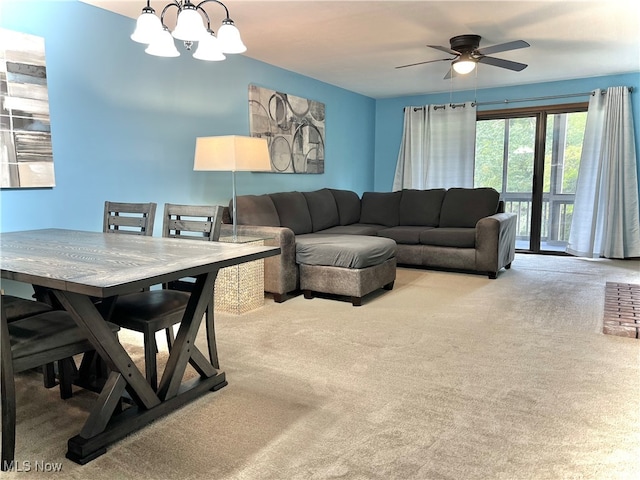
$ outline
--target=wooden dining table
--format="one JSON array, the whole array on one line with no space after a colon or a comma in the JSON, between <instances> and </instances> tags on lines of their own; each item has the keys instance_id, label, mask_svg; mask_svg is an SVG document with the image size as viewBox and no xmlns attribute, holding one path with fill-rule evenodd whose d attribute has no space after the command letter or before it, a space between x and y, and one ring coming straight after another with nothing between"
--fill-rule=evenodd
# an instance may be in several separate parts
<instances>
[{"instance_id":1,"label":"wooden dining table","mask_svg":"<svg viewBox=\"0 0 640 480\"><path fill-rule=\"evenodd\" d=\"M195 339L208 303L214 291L215 281L219 269L279 254L281 249L274 247L212 242L189 241L166 238L59 229L44 229L0 233L0 265L2 278L50 289L88 337L96 351L108 366L108 375L81 431L68 441L67 458L83 465L105 453L107 446L153 421L210 391L215 391L227 385L225 373L213 366L210 360L195 346ZM97 304L110 305L120 296L184 277L195 277L195 284L164 370L158 389L154 391L123 346L107 326L109 308L98 309ZM196 378L184 380L185 372L188 363L199 373ZM122 399L126 397L129 406L122 408Z\"/></svg>"}]
</instances>

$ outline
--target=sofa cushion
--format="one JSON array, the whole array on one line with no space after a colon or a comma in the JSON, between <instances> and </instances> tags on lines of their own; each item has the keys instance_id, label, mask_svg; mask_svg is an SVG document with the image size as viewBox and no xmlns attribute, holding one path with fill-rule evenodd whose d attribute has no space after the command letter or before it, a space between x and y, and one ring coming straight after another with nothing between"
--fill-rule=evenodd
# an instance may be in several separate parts
<instances>
[{"instance_id":1,"label":"sofa cushion","mask_svg":"<svg viewBox=\"0 0 640 480\"><path fill-rule=\"evenodd\" d=\"M338 209L339 217L339 225L347 225L358 222L360 217L361 201L358 195L353 191L334 189L330 189L330 191L334 197Z\"/></svg>"},{"instance_id":2,"label":"sofa cushion","mask_svg":"<svg viewBox=\"0 0 640 480\"><path fill-rule=\"evenodd\" d=\"M399 209L399 225L438 227L439 223L441 207L447 189L432 189L422 190L406 189L401 192L401 197Z\"/></svg>"},{"instance_id":3,"label":"sofa cushion","mask_svg":"<svg viewBox=\"0 0 640 480\"><path fill-rule=\"evenodd\" d=\"M386 228L381 225L375 225L355 223L356 224L344 225L340 225L324 230L317 232L323 234L340 234L361 235L365 235L376 236L379 231Z\"/></svg>"},{"instance_id":4,"label":"sofa cushion","mask_svg":"<svg viewBox=\"0 0 640 480\"><path fill-rule=\"evenodd\" d=\"M272 200L269 195L244 195L236 197L237 217L238 225L280 226L280 221L278 213ZM232 199L229 203L229 210L232 211Z\"/></svg>"},{"instance_id":5,"label":"sofa cushion","mask_svg":"<svg viewBox=\"0 0 640 480\"><path fill-rule=\"evenodd\" d=\"M365 192L362 197L361 206L360 223L369 224L378 224L390 227L399 225L399 209L402 192Z\"/></svg>"},{"instance_id":6,"label":"sofa cushion","mask_svg":"<svg viewBox=\"0 0 640 480\"><path fill-rule=\"evenodd\" d=\"M312 231L323 230L340 224L338 209L335 199L331 192L327 188L311 192L302 192L307 202L307 203L312 222Z\"/></svg>"},{"instance_id":7,"label":"sofa cushion","mask_svg":"<svg viewBox=\"0 0 640 480\"><path fill-rule=\"evenodd\" d=\"M475 228L450 228L443 227L439 228L435 228L422 231L419 236L420 244L426 245L461 248L475 248Z\"/></svg>"},{"instance_id":8,"label":"sofa cushion","mask_svg":"<svg viewBox=\"0 0 640 480\"><path fill-rule=\"evenodd\" d=\"M296 262L300 264L333 266L347 268L364 268L380 264L391 258L395 257L396 249L396 244L393 240L378 237L351 235L330 235L314 233L296 236Z\"/></svg>"},{"instance_id":9,"label":"sofa cushion","mask_svg":"<svg viewBox=\"0 0 640 480\"><path fill-rule=\"evenodd\" d=\"M280 225L291 229L296 235L312 232L312 223L311 218L305 197L301 192L294 191L292 192L283 192L270 194L280 219Z\"/></svg>"},{"instance_id":10,"label":"sofa cushion","mask_svg":"<svg viewBox=\"0 0 640 480\"><path fill-rule=\"evenodd\" d=\"M480 219L494 214L497 212L499 200L499 194L494 188L478 188L474 189L458 188L451 188L446 192L441 209L439 227L448 227L473 228Z\"/></svg>"},{"instance_id":11,"label":"sofa cushion","mask_svg":"<svg viewBox=\"0 0 640 480\"><path fill-rule=\"evenodd\" d=\"M413 226L400 226L386 228L378 231L377 235L383 237L392 239L399 244L409 244L413 245L420 244L420 233L428 229L432 229L435 227Z\"/></svg>"}]
</instances>

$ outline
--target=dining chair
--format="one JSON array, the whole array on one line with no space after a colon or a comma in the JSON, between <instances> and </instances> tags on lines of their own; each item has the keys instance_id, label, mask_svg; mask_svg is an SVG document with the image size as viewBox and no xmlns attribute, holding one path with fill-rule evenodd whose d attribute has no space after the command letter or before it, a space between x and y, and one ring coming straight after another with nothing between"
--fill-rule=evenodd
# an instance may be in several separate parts
<instances>
[{"instance_id":1,"label":"dining chair","mask_svg":"<svg viewBox=\"0 0 640 480\"><path fill-rule=\"evenodd\" d=\"M157 204L152 202L146 203L129 203L105 201L103 225L103 232L108 233L118 233L149 236L153 236L153 229L154 225L156 208Z\"/></svg>"},{"instance_id":2,"label":"dining chair","mask_svg":"<svg viewBox=\"0 0 640 480\"><path fill-rule=\"evenodd\" d=\"M8 322L12 322L27 317L53 310L52 306L44 302L23 298L11 295L2 294L0 297Z\"/></svg>"},{"instance_id":3,"label":"dining chair","mask_svg":"<svg viewBox=\"0 0 640 480\"><path fill-rule=\"evenodd\" d=\"M32 300L11 295L1 294L0 299L4 307L8 323L41 313L53 310L52 304L44 301ZM42 370L45 388L51 388L57 386L55 371L55 366L53 362L42 366ZM67 397L68 393L70 397L70 386L61 386L60 392L63 399ZM33 297L41 298L36 291ZM57 367L61 368L60 363Z\"/></svg>"},{"instance_id":4,"label":"dining chair","mask_svg":"<svg viewBox=\"0 0 640 480\"><path fill-rule=\"evenodd\" d=\"M174 340L173 325L180 323L194 284L190 279L182 279L165 285L158 289L124 295L117 298L110 319L121 327L143 333L145 358L145 374L152 388L156 389L158 381L156 353L158 352L155 332L165 329L169 350ZM187 240L218 241L221 227L223 207L216 205L209 206L165 204L163 220L163 237ZM211 363L215 368L219 368L216 348L213 315L213 291L206 312L205 322Z\"/></svg>"},{"instance_id":5,"label":"dining chair","mask_svg":"<svg viewBox=\"0 0 640 480\"><path fill-rule=\"evenodd\" d=\"M93 347L69 314L62 310L52 310L8 322L4 301L1 306L0 335L1 362L0 367L1 426L2 436L0 460L2 472L12 468L15 452L16 422L16 392L14 374L57 361L72 360L72 356L93 350ZM72 380L67 374L71 371L66 367L60 369L60 383L71 388ZM108 324L115 336L119 328L116 324Z\"/></svg>"}]
</instances>

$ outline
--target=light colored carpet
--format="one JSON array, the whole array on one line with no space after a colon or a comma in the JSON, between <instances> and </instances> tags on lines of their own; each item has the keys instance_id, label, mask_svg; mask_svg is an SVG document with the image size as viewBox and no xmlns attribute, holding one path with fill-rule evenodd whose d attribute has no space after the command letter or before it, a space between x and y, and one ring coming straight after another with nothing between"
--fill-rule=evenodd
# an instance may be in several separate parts
<instances>
[{"instance_id":1,"label":"light colored carpet","mask_svg":"<svg viewBox=\"0 0 640 480\"><path fill-rule=\"evenodd\" d=\"M588 260L564 257L518 255L511 270L501 272L497 281L476 275L399 268L395 289L367 296L362 307L330 299L297 297L278 305L267 299L264 308L239 316L217 314L217 332L221 364L230 385L204 397L108 448L108 453L83 467L65 459L66 440L78 432L94 396L80 391L70 400L60 401L55 390L43 390L40 377L32 373L19 378L17 461L63 462L62 474L33 474L33 478L80 479L526 479L640 479L640 345L637 340L601 334L605 282L640 283L639 261ZM127 333L123 337L137 357L141 357L140 338ZM23 473L2 474L4 478L25 478Z\"/></svg>"}]
</instances>

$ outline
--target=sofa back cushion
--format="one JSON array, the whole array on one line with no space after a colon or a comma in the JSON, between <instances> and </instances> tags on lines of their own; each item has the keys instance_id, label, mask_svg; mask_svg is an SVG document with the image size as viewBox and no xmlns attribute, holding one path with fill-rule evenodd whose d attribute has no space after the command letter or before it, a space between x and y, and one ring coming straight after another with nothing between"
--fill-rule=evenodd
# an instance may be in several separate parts
<instances>
[{"instance_id":1,"label":"sofa back cushion","mask_svg":"<svg viewBox=\"0 0 640 480\"><path fill-rule=\"evenodd\" d=\"M402 190L399 211L399 225L437 227L439 223L441 207L446 191L447 190L446 189L436 189L420 190L408 189Z\"/></svg>"},{"instance_id":2,"label":"sofa back cushion","mask_svg":"<svg viewBox=\"0 0 640 480\"><path fill-rule=\"evenodd\" d=\"M290 228L295 234L312 233L312 222L305 196L300 192L295 191L293 192L286 192L269 194L276 208L280 221L280 226Z\"/></svg>"},{"instance_id":3,"label":"sofa back cushion","mask_svg":"<svg viewBox=\"0 0 640 480\"><path fill-rule=\"evenodd\" d=\"M444 227L467 228L473 228L480 219L494 214L497 212L499 201L499 194L494 188L477 188L473 189L459 188L451 188L445 194L441 209L439 226Z\"/></svg>"},{"instance_id":4,"label":"sofa back cushion","mask_svg":"<svg viewBox=\"0 0 640 480\"><path fill-rule=\"evenodd\" d=\"M276 226L280 226L280 221L278 213L272 200L269 195L243 195L237 197L236 201L237 211L237 220L238 224L243 225ZM232 212L233 204L232 199L229 203L229 211Z\"/></svg>"},{"instance_id":5,"label":"sofa back cushion","mask_svg":"<svg viewBox=\"0 0 640 480\"><path fill-rule=\"evenodd\" d=\"M330 189L330 191L334 197L337 207L339 215L339 225L348 225L359 222L361 207L361 201L359 196L353 191L334 189Z\"/></svg>"},{"instance_id":6,"label":"sofa back cushion","mask_svg":"<svg viewBox=\"0 0 640 480\"><path fill-rule=\"evenodd\" d=\"M399 225L399 209L402 192L365 192L362 197L361 206L360 223L369 224L376 224L391 227Z\"/></svg>"},{"instance_id":7,"label":"sofa back cushion","mask_svg":"<svg viewBox=\"0 0 640 480\"><path fill-rule=\"evenodd\" d=\"M333 194L326 188L320 190L309 192L302 192L305 197L311 218L313 232L333 227L340 224L338 209Z\"/></svg>"}]
</instances>

